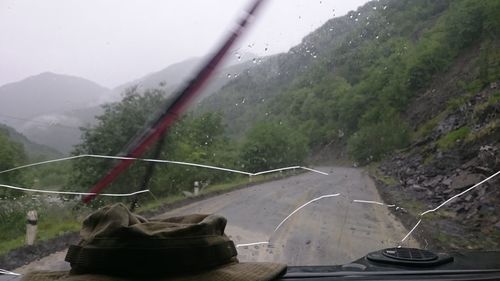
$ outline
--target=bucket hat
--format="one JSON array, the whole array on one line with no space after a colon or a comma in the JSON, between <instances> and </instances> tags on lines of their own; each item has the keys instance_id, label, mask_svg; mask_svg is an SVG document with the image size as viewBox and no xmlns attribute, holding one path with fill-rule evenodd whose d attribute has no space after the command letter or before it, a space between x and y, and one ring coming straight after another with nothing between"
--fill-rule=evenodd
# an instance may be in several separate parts
<instances>
[{"instance_id":1,"label":"bucket hat","mask_svg":"<svg viewBox=\"0 0 500 281\"><path fill-rule=\"evenodd\" d=\"M216 215L197 214L150 220L130 212L125 205L119 203L101 208L88 216L83 222L80 233L81 239L78 245L70 245L65 260L71 264L71 271L36 271L26 274L22 280L30 280L50 281L54 280L75 281L85 280L98 281L137 280L170 280L174 281L207 280L235 281L252 280L273 280L286 272L286 265L266 262L238 262L235 244L223 233L227 222L224 217Z\"/></svg>"}]
</instances>

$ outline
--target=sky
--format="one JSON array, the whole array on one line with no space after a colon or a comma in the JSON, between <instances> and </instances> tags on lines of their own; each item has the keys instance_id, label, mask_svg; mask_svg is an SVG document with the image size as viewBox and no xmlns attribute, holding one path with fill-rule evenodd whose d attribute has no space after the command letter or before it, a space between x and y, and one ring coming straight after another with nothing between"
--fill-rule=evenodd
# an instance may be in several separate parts
<instances>
[{"instance_id":1,"label":"sky","mask_svg":"<svg viewBox=\"0 0 500 281\"><path fill-rule=\"evenodd\" d=\"M21 80L46 71L86 78L108 88L112 88L189 58L202 56L212 52L231 29L248 4L248 0L55 0L0 0L0 85ZM313 31L331 18L343 15L363 4L367 0L268 0L261 9L245 36L239 40L236 49L240 54L251 53L263 56L287 51L293 46L299 43L304 36Z\"/></svg>"}]
</instances>

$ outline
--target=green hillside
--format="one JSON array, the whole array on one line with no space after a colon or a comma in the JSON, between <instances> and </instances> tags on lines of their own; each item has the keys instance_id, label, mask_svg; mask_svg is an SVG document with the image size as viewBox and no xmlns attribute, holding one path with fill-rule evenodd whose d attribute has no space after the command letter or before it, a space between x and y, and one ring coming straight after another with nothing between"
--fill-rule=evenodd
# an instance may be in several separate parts
<instances>
[{"instance_id":1,"label":"green hillside","mask_svg":"<svg viewBox=\"0 0 500 281\"><path fill-rule=\"evenodd\" d=\"M461 54L474 51L479 69L468 81L461 81L463 90L447 96L445 100L461 94L472 87L478 91L499 77L498 55L499 5L496 1L442 1L373 1L343 17L333 19L305 38L302 43L287 53L263 59L262 64L248 70L247 74L237 78L198 107L198 111L221 111L231 135L240 136L257 122L268 120L290 124L308 137L310 147L314 148L333 143L346 144L351 157L356 161L364 163L379 159L388 152L407 146L413 136L412 130L427 120L432 119L433 113L410 120L406 116L412 101L424 92L434 79L445 73Z\"/></svg>"},{"instance_id":2,"label":"green hillside","mask_svg":"<svg viewBox=\"0 0 500 281\"><path fill-rule=\"evenodd\" d=\"M27 156L30 160L34 161L42 159L51 159L56 158L61 156L62 154L54 149L47 146L35 143L30 140L22 134L18 132L13 128L6 125L0 124L0 131L3 131L4 135L8 135L11 140L22 145Z\"/></svg>"}]
</instances>

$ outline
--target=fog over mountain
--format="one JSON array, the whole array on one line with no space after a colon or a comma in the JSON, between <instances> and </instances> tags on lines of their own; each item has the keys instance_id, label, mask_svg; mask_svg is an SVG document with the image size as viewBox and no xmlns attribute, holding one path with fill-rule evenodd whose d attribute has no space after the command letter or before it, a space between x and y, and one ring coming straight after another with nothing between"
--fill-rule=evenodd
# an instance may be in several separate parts
<instances>
[{"instance_id":1,"label":"fog over mountain","mask_svg":"<svg viewBox=\"0 0 500 281\"><path fill-rule=\"evenodd\" d=\"M76 114L75 111L86 111L95 113L98 105L110 95L110 90L91 81L77 77L46 72L14 83L10 83L0 87L0 122L12 127L33 141L49 146L63 153L68 152L73 144L79 141L80 133L78 127L92 121L94 114Z\"/></svg>"},{"instance_id":2,"label":"fog over mountain","mask_svg":"<svg viewBox=\"0 0 500 281\"><path fill-rule=\"evenodd\" d=\"M113 93L111 97L113 101L118 100L122 93L129 87L137 86L140 91L157 88L164 88L168 95L177 90L188 80L194 76L197 70L202 66L206 59L205 57L195 57L168 66L158 71L150 73L138 79L123 84L113 89ZM200 95L201 99L209 96L217 91L222 87L229 82L228 78L240 76L246 69L252 66L253 60L259 57L253 53L245 52L240 53L235 51L227 58L223 67L219 68L213 78L209 81L207 86L203 89L203 93Z\"/></svg>"},{"instance_id":3,"label":"fog over mountain","mask_svg":"<svg viewBox=\"0 0 500 281\"><path fill-rule=\"evenodd\" d=\"M86 105L98 104L100 99L109 94L110 90L91 81L82 78L46 72L35 76L32 76L18 82L6 84L0 88L0 111L3 115L7 115L20 118L31 118L42 115L72 110L81 108Z\"/></svg>"},{"instance_id":4,"label":"fog over mountain","mask_svg":"<svg viewBox=\"0 0 500 281\"><path fill-rule=\"evenodd\" d=\"M0 133L6 133L11 140L22 144L25 152L28 159L34 161L45 158L50 158L61 157L61 152L57 151L50 147L36 143L35 143L30 140L25 136L14 129L10 127L0 123Z\"/></svg>"},{"instance_id":5,"label":"fog over mountain","mask_svg":"<svg viewBox=\"0 0 500 281\"><path fill-rule=\"evenodd\" d=\"M149 74L111 90L84 78L47 72L32 76L17 82L7 84L0 87L0 122L14 128L32 141L48 146L65 154L69 153L75 144L80 143L80 132L79 127L94 124L96 116L102 113L101 104L119 101L127 88L137 86L141 91L162 87L168 95L179 89L185 81L189 79L204 62L204 58L192 58L169 66L161 70ZM250 53L240 54L236 52L226 60L226 66L218 70L203 92L201 98L207 97L217 91L229 82L231 77L235 77L241 74L254 63L252 61L256 56Z\"/></svg>"}]
</instances>

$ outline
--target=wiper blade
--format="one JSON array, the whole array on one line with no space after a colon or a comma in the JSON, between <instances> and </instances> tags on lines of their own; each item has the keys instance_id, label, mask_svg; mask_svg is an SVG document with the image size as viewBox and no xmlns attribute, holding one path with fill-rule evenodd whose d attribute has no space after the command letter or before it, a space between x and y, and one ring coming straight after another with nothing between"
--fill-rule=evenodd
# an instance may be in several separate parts
<instances>
[{"instance_id":1,"label":"wiper blade","mask_svg":"<svg viewBox=\"0 0 500 281\"><path fill-rule=\"evenodd\" d=\"M214 71L233 45L238 37L242 34L251 17L253 16L264 1L265 0L254 0L250 8L240 21L238 25L225 41L224 43L205 65L201 69L197 74L177 96L167 105L159 116L153 121L151 126L146 127L139 136L141 136L131 146L126 153L125 156L134 158L138 158L144 153L157 141L161 138L185 110L189 104L212 75ZM92 187L90 191L93 195L88 195L83 198L83 203L88 203L119 176L123 172L133 163L133 160L126 159L119 162L103 177Z\"/></svg>"}]
</instances>

